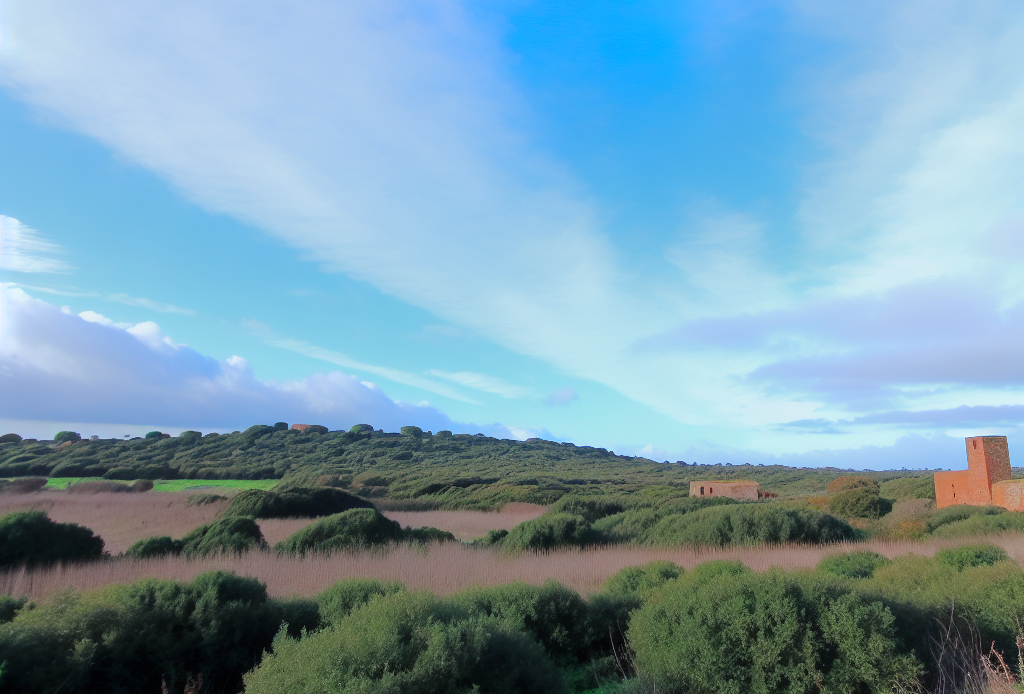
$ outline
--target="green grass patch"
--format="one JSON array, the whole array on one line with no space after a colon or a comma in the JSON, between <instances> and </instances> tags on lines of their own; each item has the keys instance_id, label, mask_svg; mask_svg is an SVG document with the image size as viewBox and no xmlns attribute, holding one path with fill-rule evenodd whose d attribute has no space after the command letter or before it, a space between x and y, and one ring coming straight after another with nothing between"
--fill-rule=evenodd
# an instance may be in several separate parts
<instances>
[{"instance_id":1,"label":"green grass patch","mask_svg":"<svg viewBox=\"0 0 1024 694\"><path fill-rule=\"evenodd\" d=\"M153 491L166 492L174 492L187 491L211 488L244 490L253 489L267 490L278 484L281 480L273 479L249 480L211 480L179 479L177 480L155 480ZM47 489L65 489L71 484L87 481L110 481L100 477L59 477L57 478L49 478L46 485ZM126 483L131 481L122 481Z\"/></svg>"}]
</instances>

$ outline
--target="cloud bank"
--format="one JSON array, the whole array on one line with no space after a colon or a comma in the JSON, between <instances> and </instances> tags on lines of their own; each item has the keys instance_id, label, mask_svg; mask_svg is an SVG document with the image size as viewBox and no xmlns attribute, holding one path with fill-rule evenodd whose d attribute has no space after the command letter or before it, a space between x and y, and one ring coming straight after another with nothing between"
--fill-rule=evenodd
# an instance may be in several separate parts
<instances>
[{"instance_id":1,"label":"cloud bank","mask_svg":"<svg viewBox=\"0 0 1024 694\"><path fill-rule=\"evenodd\" d=\"M124 326L90 310L76 315L25 294L23 290L0 285L0 392L0 418L11 420L41 420L53 422L99 422L162 425L172 428L228 430L277 421L320 423L334 430L365 422L390 432L410 423L432 431L447 429L460 433L484 433L505 438L517 438L510 429L498 424L483 427L454 421L430 405L415 405L391 400L381 388L340 372L316 374L297 381L265 382L258 379L242 357L233 356L222 362L173 341L153 321Z\"/></svg>"}]
</instances>

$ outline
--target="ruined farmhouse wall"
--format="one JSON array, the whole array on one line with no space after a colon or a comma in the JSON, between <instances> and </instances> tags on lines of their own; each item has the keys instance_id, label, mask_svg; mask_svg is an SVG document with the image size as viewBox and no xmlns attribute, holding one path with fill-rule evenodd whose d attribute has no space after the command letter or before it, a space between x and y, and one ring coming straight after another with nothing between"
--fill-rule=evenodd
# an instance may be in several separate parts
<instances>
[{"instance_id":1,"label":"ruined farmhouse wall","mask_svg":"<svg viewBox=\"0 0 1024 694\"><path fill-rule=\"evenodd\" d=\"M968 470L935 473L936 506L940 508L958 504L1003 506L1012 510L1024 509L1021 502L1023 488L1017 482L1010 482L1011 469L1006 436L983 436L965 438L968 466Z\"/></svg>"},{"instance_id":2,"label":"ruined farmhouse wall","mask_svg":"<svg viewBox=\"0 0 1024 694\"><path fill-rule=\"evenodd\" d=\"M725 497L743 501L758 501L759 483L752 481L724 481L707 480L703 481L690 481L690 497Z\"/></svg>"}]
</instances>

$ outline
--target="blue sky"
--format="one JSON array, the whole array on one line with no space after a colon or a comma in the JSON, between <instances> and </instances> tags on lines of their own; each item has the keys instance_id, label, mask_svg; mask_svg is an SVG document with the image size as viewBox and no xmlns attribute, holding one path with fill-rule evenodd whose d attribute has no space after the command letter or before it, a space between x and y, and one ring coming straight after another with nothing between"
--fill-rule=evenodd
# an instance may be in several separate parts
<instances>
[{"instance_id":1,"label":"blue sky","mask_svg":"<svg viewBox=\"0 0 1024 694\"><path fill-rule=\"evenodd\" d=\"M68 0L12 0L0 15L0 213L2 217L1 427L37 437L72 425L86 434L119 435L150 429L233 430L255 422L314 421L336 428L364 421L391 431L404 424L520 438L536 435L669 460L876 467L963 467L963 435L1007 434L1012 455L1024 442L1024 9L1014 2L787 2L643 3L277 2L90 3L88 9Z\"/></svg>"}]
</instances>

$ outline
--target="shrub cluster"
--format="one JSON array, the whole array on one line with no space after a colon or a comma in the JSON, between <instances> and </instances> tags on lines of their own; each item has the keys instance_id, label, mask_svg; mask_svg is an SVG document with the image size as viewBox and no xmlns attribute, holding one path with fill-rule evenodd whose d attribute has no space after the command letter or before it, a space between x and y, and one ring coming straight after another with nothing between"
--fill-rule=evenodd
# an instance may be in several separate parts
<instances>
[{"instance_id":1,"label":"shrub cluster","mask_svg":"<svg viewBox=\"0 0 1024 694\"><path fill-rule=\"evenodd\" d=\"M372 547L407 541L416 542L456 541L453 534L433 528L403 529L401 525L387 518L374 508L364 509L360 508L347 511L320 519L301 529L275 546L277 552L290 554L325 553L334 551Z\"/></svg>"},{"instance_id":2,"label":"shrub cluster","mask_svg":"<svg viewBox=\"0 0 1024 694\"><path fill-rule=\"evenodd\" d=\"M240 517L259 518L315 517L332 515L355 508L374 508L372 503L342 490L330 487L280 486L273 491L257 490L246 490L233 497L223 515Z\"/></svg>"},{"instance_id":3,"label":"shrub cluster","mask_svg":"<svg viewBox=\"0 0 1024 694\"><path fill-rule=\"evenodd\" d=\"M918 660L901 645L893 616L883 603L867 599L834 582L798 579L775 570L763 575L711 562L692 571L655 594L630 620L629 636L639 676L657 682L659 691L716 694L722 692L805 692L818 691L887 693L899 686L913 686L920 670Z\"/></svg>"},{"instance_id":4,"label":"shrub cluster","mask_svg":"<svg viewBox=\"0 0 1024 694\"><path fill-rule=\"evenodd\" d=\"M137 542L125 551L125 555L137 559L142 559L166 555L182 554L190 558L220 554L235 554L268 547L257 524L250 518L223 518L206 525L202 525L191 531L178 541L166 536L150 537Z\"/></svg>"},{"instance_id":5,"label":"shrub cluster","mask_svg":"<svg viewBox=\"0 0 1024 694\"><path fill-rule=\"evenodd\" d=\"M72 523L57 523L48 518L44 511L26 511L7 514L0 518L0 567L8 567L20 564L39 565L70 561L81 561L99 558L103 555L104 542L89 529Z\"/></svg>"}]
</instances>

